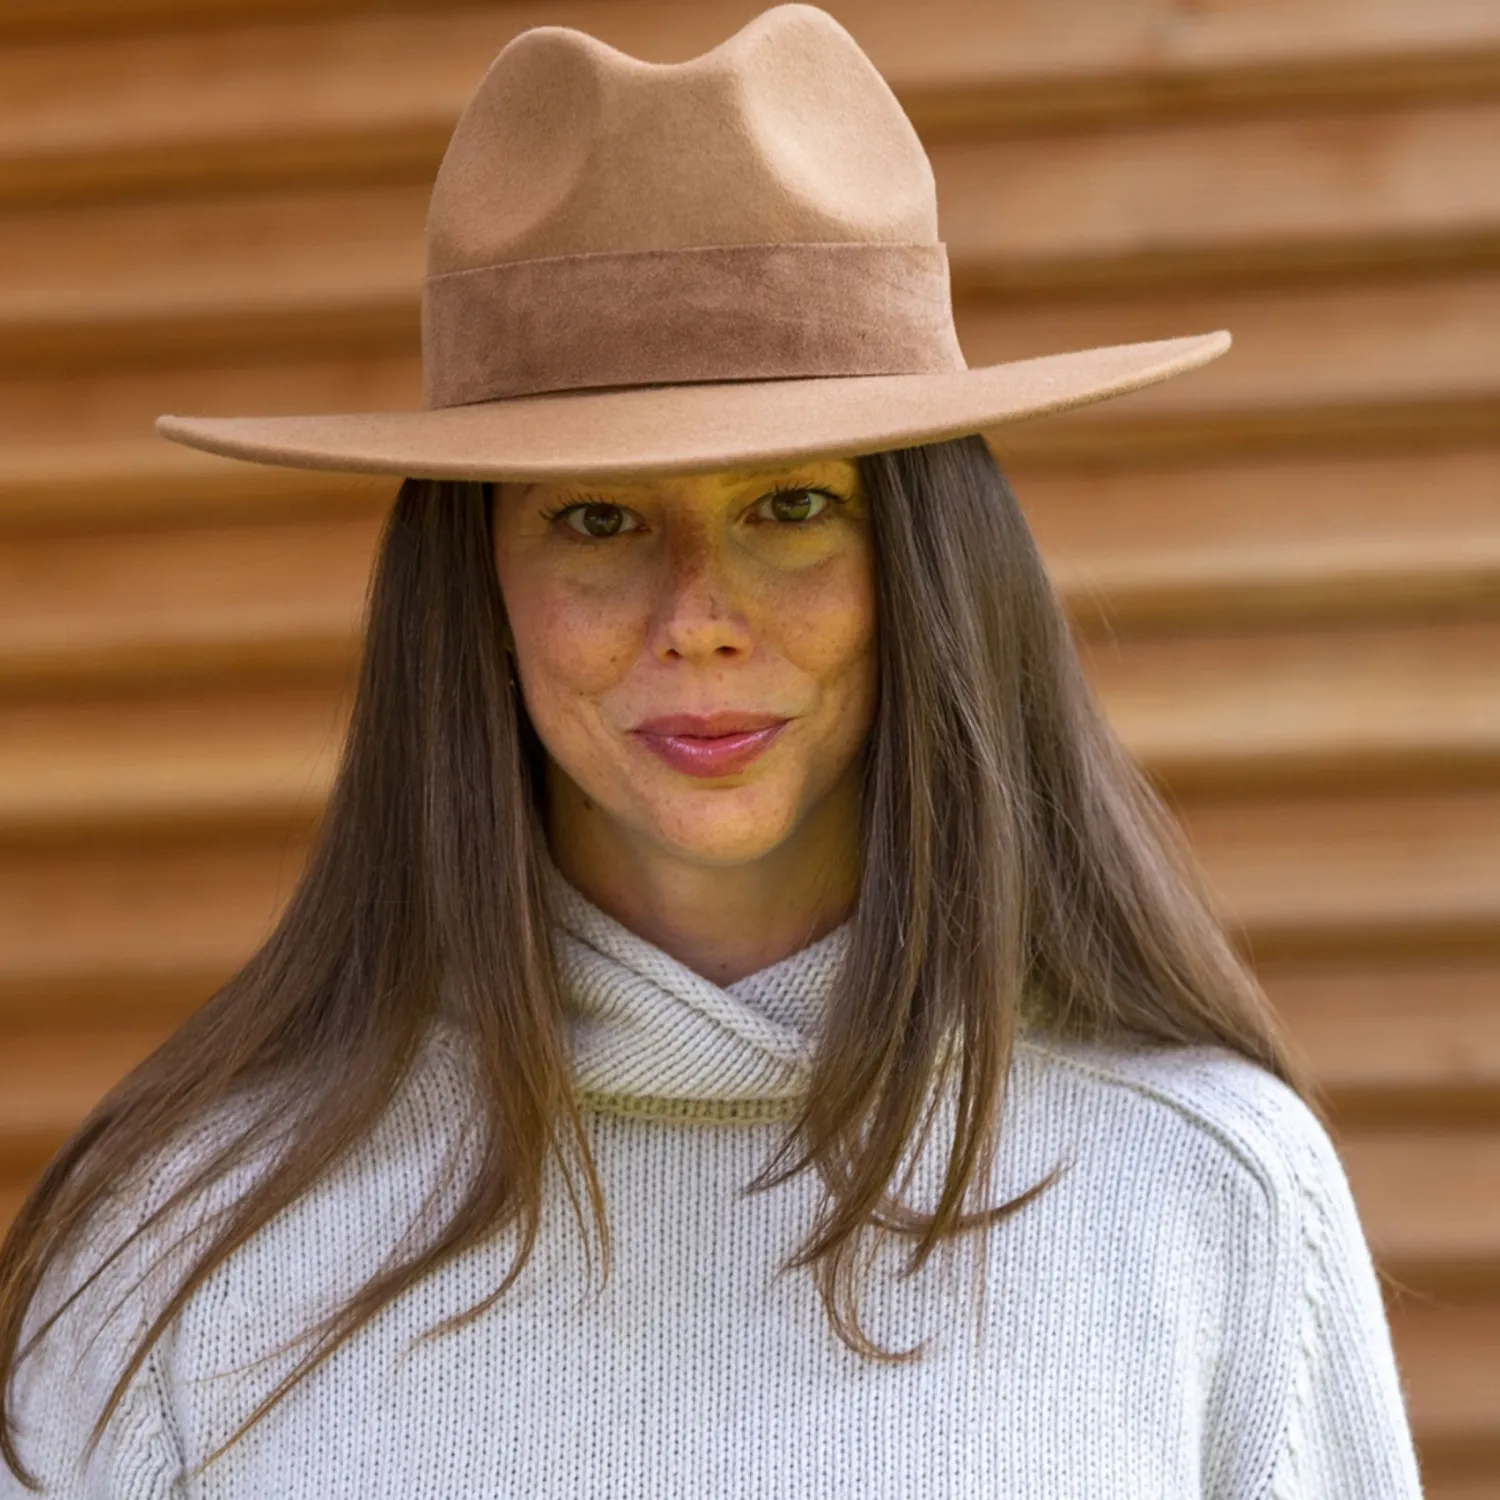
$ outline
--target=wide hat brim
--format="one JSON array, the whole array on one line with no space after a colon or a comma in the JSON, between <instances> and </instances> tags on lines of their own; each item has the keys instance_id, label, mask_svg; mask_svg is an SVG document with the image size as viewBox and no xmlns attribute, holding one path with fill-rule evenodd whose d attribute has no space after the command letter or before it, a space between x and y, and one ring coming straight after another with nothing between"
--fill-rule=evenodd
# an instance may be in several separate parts
<instances>
[{"instance_id":1,"label":"wide hat brim","mask_svg":"<svg viewBox=\"0 0 1500 1500\"><path fill-rule=\"evenodd\" d=\"M843 457L937 441L1126 394L1204 365L1228 350L1230 334L1218 333L1078 351L964 370L926 373L735 381L574 390L426 410L340 414L221 418L162 415L155 424L159 435L187 446L252 462L300 468L423 477L525 482L570 478L598 480L751 468L814 457Z\"/></svg>"}]
</instances>

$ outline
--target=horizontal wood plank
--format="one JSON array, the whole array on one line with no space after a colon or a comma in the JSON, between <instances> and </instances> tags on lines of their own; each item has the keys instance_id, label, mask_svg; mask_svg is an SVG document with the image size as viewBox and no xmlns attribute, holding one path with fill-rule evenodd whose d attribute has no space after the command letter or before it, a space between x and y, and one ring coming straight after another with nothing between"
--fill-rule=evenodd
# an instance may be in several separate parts
<instances>
[{"instance_id":1,"label":"horizontal wood plank","mask_svg":"<svg viewBox=\"0 0 1500 1500\"><path fill-rule=\"evenodd\" d=\"M1378 111L1210 121L1187 127L1178 121L1034 135L1018 140L973 138L932 147L942 231L960 293L986 288L1041 296L1064 287L1106 287L1135 280L1179 282L1187 274L1218 281L1249 273L1455 260L1484 252L1500 230L1500 192L1475 147L1500 133L1500 105L1474 102L1382 108Z\"/></svg>"},{"instance_id":2,"label":"horizontal wood plank","mask_svg":"<svg viewBox=\"0 0 1500 1500\"><path fill-rule=\"evenodd\" d=\"M1500 276L1477 274L1439 278L1357 281L1335 286L1306 284L1282 288L1232 288L1172 295L965 305L960 314L959 331L970 366L1225 328L1236 337L1230 352L1199 371L1105 403L1096 412L1045 418L1054 428L1110 417L1188 415L1207 423L1244 406L1303 405L1315 419L1322 407L1493 398L1500 380L1500 346L1488 333L1500 311ZM1030 433L1045 425L1037 421L1011 430Z\"/></svg>"},{"instance_id":3,"label":"horizontal wood plank","mask_svg":"<svg viewBox=\"0 0 1500 1500\"><path fill-rule=\"evenodd\" d=\"M167 674L178 670L226 672L347 666L358 640L369 573L383 518L315 515L305 520L239 525L0 538L0 683Z\"/></svg>"},{"instance_id":4,"label":"horizontal wood plank","mask_svg":"<svg viewBox=\"0 0 1500 1500\"><path fill-rule=\"evenodd\" d=\"M1494 663L1500 653L1500 620L1463 623L1310 630L1275 629L1095 640L1086 645L1085 661L1112 725L1135 757L1179 792L1229 785L1284 786L1291 779L1346 786L1356 777L1415 780L1500 772L1500 694L1493 690Z\"/></svg>"},{"instance_id":5,"label":"horizontal wood plank","mask_svg":"<svg viewBox=\"0 0 1500 1500\"><path fill-rule=\"evenodd\" d=\"M1243 457L1219 463L1032 469L1023 461L1011 466L1018 501L1073 615L1092 634L1150 629L1209 630L1229 624L1368 619L1395 623L1405 617L1490 610L1496 598L1493 564L1500 530L1500 451L1477 449L1318 457Z\"/></svg>"},{"instance_id":6,"label":"horizontal wood plank","mask_svg":"<svg viewBox=\"0 0 1500 1500\"><path fill-rule=\"evenodd\" d=\"M1163 126L1007 141L977 140L936 145L932 152L942 224L959 294L985 287L1033 295L1068 287L1204 273L1217 277L1310 263L1375 264L1500 250L1500 190L1485 145L1500 136L1500 104L1466 103L1303 120L1219 122L1189 131ZM249 326L266 317L312 320L331 331L364 320L397 325L414 311L423 270L423 233L430 183L305 188L47 210L11 216L0 250L0 355L14 363L57 356L59 343L76 348L170 337L181 345L194 327L210 347L223 328Z\"/></svg>"},{"instance_id":7,"label":"horizontal wood plank","mask_svg":"<svg viewBox=\"0 0 1500 1500\"><path fill-rule=\"evenodd\" d=\"M1414 573L1426 560L1486 548L1500 531L1500 447L1478 449L1322 457L1258 458L1245 456L1224 462L1038 470L1017 464L1011 476L1018 501L1051 569L1113 595L1118 581L1160 571L1185 581L1200 566L1227 579L1231 558L1248 574L1263 568L1268 574L1305 556L1310 570L1327 577L1340 571L1338 559L1369 559L1373 568L1388 549L1407 558Z\"/></svg>"},{"instance_id":8,"label":"horizontal wood plank","mask_svg":"<svg viewBox=\"0 0 1500 1500\"><path fill-rule=\"evenodd\" d=\"M47 445L7 441L0 469L0 537L14 538L27 533L82 535L96 528L186 526L293 518L369 517L385 514L398 489L398 478L247 464L161 440L148 426L143 435L112 441Z\"/></svg>"},{"instance_id":9,"label":"horizontal wood plank","mask_svg":"<svg viewBox=\"0 0 1500 1500\"><path fill-rule=\"evenodd\" d=\"M420 408L420 360L413 345L378 357L367 352L346 357L226 359L176 368L169 364L73 376L35 374L0 381L0 450L34 481L44 481L59 458L67 467L82 463L103 482L123 443L138 444L154 452L175 447L154 434L154 421L160 413L223 414L409 410ZM231 464L246 476L273 471L275 467L204 458L191 472L209 482L209 470L218 473ZM89 457L97 444L103 450L97 460Z\"/></svg>"},{"instance_id":10,"label":"horizontal wood plank","mask_svg":"<svg viewBox=\"0 0 1500 1500\"><path fill-rule=\"evenodd\" d=\"M277 831L124 846L97 840L69 848L0 851L0 989L88 987L111 981L141 992L159 978L164 987L179 988L183 976L227 977L268 933L301 872L306 840Z\"/></svg>"},{"instance_id":11,"label":"horizontal wood plank","mask_svg":"<svg viewBox=\"0 0 1500 1500\"><path fill-rule=\"evenodd\" d=\"M1427 1275L1445 1266L1491 1272L1495 1289L1500 1293L1500 1126L1457 1129L1451 1126L1422 1129L1364 1129L1339 1132L1337 1143L1375 1259L1398 1275Z\"/></svg>"},{"instance_id":12,"label":"horizontal wood plank","mask_svg":"<svg viewBox=\"0 0 1500 1500\"><path fill-rule=\"evenodd\" d=\"M1092 636L1126 631L1214 629L1254 622L1286 625L1381 618L1395 622L1406 616L1464 615L1493 610L1500 601L1500 543L1483 531L1456 546L1431 538L1426 546L1368 538L1345 544L1298 544L1256 551L1227 549L1108 561L1093 569L1063 563L1050 569L1079 627Z\"/></svg>"},{"instance_id":13,"label":"horizontal wood plank","mask_svg":"<svg viewBox=\"0 0 1500 1500\"><path fill-rule=\"evenodd\" d=\"M1500 1299L1475 1304L1395 1297L1389 1305L1398 1362L1409 1394L1409 1408L1414 1428L1427 1454L1446 1469L1482 1462L1491 1473L1500 1454L1500 1303Z\"/></svg>"},{"instance_id":14,"label":"horizontal wood plank","mask_svg":"<svg viewBox=\"0 0 1500 1500\"><path fill-rule=\"evenodd\" d=\"M341 684L315 683L226 692L222 689L131 697L68 699L0 706L0 838L49 836L76 839L173 828L200 832L209 825L307 826L322 808L342 742L347 703Z\"/></svg>"},{"instance_id":15,"label":"horizontal wood plank","mask_svg":"<svg viewBox=\"0 0 1500 1500\"><path fill-rule=\"evenodd\" d=\"M1284 796L1185 799L1178 813L1224 918L1245 937L1256 960L1327 951L1373 954L1458 945L1493 947L1500 920L1500 791L1482 787L1443 792L1419 790L1331 795L1326 791Z\"/></svg>"},{"instance_id":16,"label":"horizontal wood plank","mask_svg":"<svg viewBox=\"0 0 1500 1500\"><path fill-rule=\"evenodd\" d=\"M716 45L762 8L750 0L709 0L691 7L589 0L429 7L273 0L231 5L203 0L140 0L133 8L102 0L11 0L0 23L13 42L0 59L0 197L114 191L273 175L334 176L370 169L350 143L383 144L386 171L430 170L459 111L494 53L528 24L578 26L635 55L662 62L683 60ZM914 30L900 0L863 0L836 11L898 92L919 126L930 131L1022 127L1073 120L1473 90L1500 76L1500 32L1484 0L1431 0L1424 5L1317 0L1297 8L1236 2L1186 12L1161 0L1069 0L1042 11L966 0L929 0L926 24ZM49 16L55 31L44 39L38 28Z\"/></svg>"},{"instance_id":17,"label":"horizontal wood plank","mask_svg":"<svg viewBox=\"0 0 1500 1500\"><path fill-rule=\"evenodd\" d=\"M971 366L1061 351L1228 328L1237 336L1234 350L1203 370L1080 412L999 427L990 436L1003 461L1015 464L1074 463L1169 450L1181 458L1213 448L1243 453L1246 443L1391 443L1393 433L1431 445L1467 434L1492 441L1500 406L1500 344L1489 333L1500 317L1500 275L1473 275L1289 289L1239 288L1209 293L1009 305L969 304L960 312L959 331ZM38 453L99 442L149 439L159 413L223 415L416 409L421 401L414 326L405 351L290 360L267 350L237 362L157 366L88 375L83 370L0 382L0 444L17 446L25 469L34 474L46 465Z\"/></svg>"},{"instance_id":18,"label":"horizontal wood plank","mask_svg":"<svg viewBox=\"0 0 1500 1500\"><path fill-rule=\"evenodd\" d=\"M81 972L43 977L15 973L0 979L0 1034L7 1036L64 1029L80 1034L123 1027L166 1029L178 1024L199 1008L219 988L234 966L212 961L199 969L187 964L170 971L164 966L139 966L134 970Z\"/></svg>"},{"instance_id":19,"label":"horizontal wood plank","mask_svg":"<svg viewBox=\"0 0 1500 1500\"><path fill-rule=\"evenodd\" d=\"M10 1036L0 1057L0 1180L38 1171L99 1099L165 1038L163 1028L131 1029L113 1028L106 1031Z\"/></svg>"},{"instance_id":20,"label":"horizontal wood plank","mask_svg":"<svg viewBox=\"0 0 1500 1500\"><path fill-rule=\"evenodd\" d=\"M1312 1072L1345 1118L1390 1119L1404 1103L1408 1113L1451 1114L1456 1104L1491 1115L1500 1096L1500 950L1483 953L1361 956L1260 962L1256 974Z\"/></svg>"}]
</instances>

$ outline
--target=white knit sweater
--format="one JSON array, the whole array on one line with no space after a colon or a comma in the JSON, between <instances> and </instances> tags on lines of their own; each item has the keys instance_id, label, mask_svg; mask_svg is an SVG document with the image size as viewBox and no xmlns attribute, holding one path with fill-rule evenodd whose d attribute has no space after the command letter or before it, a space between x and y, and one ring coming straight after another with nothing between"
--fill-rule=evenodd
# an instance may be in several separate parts
<instances>
[{"instance_id":1,"label":"white knit sweater","mask_svg":"<svg viewBox=\"0 0 1500 1500\"><path fill-rule=\"evenodd\" d=\"M821 1005L848 942L847 928L726 989L708 983L564 887L562 965L574 1013L575 1061L613 1230L615 1265L603 1291L563 1192L553 1195L539 1246L516 1284L476 1324L408 1348L412 1338L491 1291L511 1263L509 1236L446 1266L391 1305L201 1476L184 1478L274 1386L298 1353L249 1364L356 1287L394 1246L433 1186L455 1202L440 1173L466 1105L464 1057L453 1032L439 1031L385 1121L336 1176L269 1225L200 1291L133 1386L86 1476L75 1461L147 1299L132 1300L108 1323L96 1298L83 1298L18 1373L21 1452L57 1495L108 1499L455 1500L732 1500L1406 1500L1421 1494L1403 1394L1370 1254L1336 1150L1299 1098L1264 1070L1223 1050L1062 1045L1030 1030L1017 1047L994 1190L1011 1198L1067 1159L1062 1180L994 1232L986 1245L989 1287L977 1340L972 1262L952 1252L903 1281L901 1246L882 1250L863 1302L865 1329L888 1349L929 1342L921 1362L870 1363L833 1335L808 1272L776 1273L810 1226L822 1187L810 1173L766 1194L740 1193L782 1135L778 1120L801 1087ZM909 1197L930 1206L943 1164L940 1141ZM27 1494L0 1464L0 1498Z\"/></svg>"}]
</instances>

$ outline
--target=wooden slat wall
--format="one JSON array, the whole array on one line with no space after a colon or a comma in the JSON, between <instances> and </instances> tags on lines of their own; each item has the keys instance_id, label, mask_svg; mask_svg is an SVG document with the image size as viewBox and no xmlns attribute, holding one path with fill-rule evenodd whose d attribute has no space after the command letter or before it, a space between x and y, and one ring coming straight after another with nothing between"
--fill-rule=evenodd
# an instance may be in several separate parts
<instances>
[{"instance_id":1,"label":"wooden slat wall","mask_svg":"<svg viewBox=\"0 0 1500 1500\"><path fill-rule=\"evenodd\" d=\"M1204 373L1096 409L992 434L1073 611L1091 671L1120 733L1178 806L1234 926L1332 1099L1340 1142L1382 1268L1432 1497L1500 1496L1500 354L1500 10L1491 0L1050 0L850 0L831 4L900 93L932 152L969 362L1230 326L1236 350ZM0 1223L81 1113L250 950L293 881L339 745L367 565L391 482L240 466L160 443L150 425L160 411L241 413L415 405L422 218L431 176L455 117L491 57L521 26L572 23L655 61L693 56L750 18L756 0L589 0L478 5L322 0L9 0L0 29Z\"/></svg>"}]
</instances>

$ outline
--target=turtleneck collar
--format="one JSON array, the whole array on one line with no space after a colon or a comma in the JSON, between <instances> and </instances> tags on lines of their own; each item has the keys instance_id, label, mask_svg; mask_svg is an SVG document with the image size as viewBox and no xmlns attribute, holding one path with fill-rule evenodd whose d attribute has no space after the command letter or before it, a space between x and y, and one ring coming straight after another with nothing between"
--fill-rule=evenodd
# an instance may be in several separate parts
<instances>
[{"instance_id":1,"label":"turtleneck collar","mask_svg":"<svg viewBox=\"0 0 1500 1500\"><path fill-rule=\"evenodd\" d=\"M606 914L552 867L549 872L559 973L569 1012L576 1086L586 1103L606 1112L696 1120L750 1121L790 1117L808 1085L812 1052L828 996L848 951L852 924L847 921L806 948L726 987L710 982Z\"/></svg>"}]
</instances>

